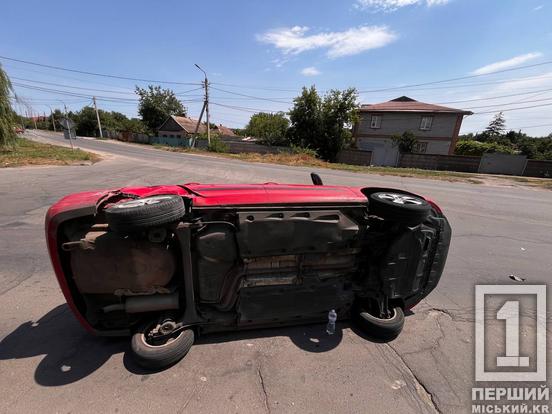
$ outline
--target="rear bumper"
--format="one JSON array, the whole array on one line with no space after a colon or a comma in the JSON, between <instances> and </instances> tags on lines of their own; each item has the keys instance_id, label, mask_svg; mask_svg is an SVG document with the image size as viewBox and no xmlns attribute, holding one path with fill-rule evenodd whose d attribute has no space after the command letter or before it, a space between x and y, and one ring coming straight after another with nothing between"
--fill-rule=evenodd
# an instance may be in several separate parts
<instances>
[{"instance_id":1,"label":"rear bumper","mask_svg":"<svg viewBox=\"0 0 552 414\"><path fill-rule=\"evenodd\" d=\"M445 216L434 210L428 219L422 225L400 235L390 247L381 264L380 276L383 286L384 293L390 300L400 303L407 309L412 308L430 293L438 284L442 275L446 261L451 237L451 227Z\"/></svg>"}]
</instances>

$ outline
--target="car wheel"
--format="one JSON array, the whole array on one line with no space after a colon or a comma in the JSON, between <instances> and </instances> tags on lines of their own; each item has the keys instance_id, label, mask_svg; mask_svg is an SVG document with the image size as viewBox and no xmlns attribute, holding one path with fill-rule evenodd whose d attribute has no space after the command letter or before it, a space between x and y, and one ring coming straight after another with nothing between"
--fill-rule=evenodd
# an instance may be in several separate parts
<instances>
[{"instance_id":1,"label":"car wheel","mask_svg":"<svg viewBox=\"0 0 552 414\"><path fill-rule=\"evenodd\" d=\"M377 192L369 195L369 210L370 214L378 216L386 220L392 221L408 225L417 225L423 222L427 217L431 210L431 206L427 201L422 198L411 195L394 192Z\"/></svg>"},{"instance_id":2,"label":"car wheel","mask_svg":"<svg viewBox=\"0 0 552 414\"><path fill-rule=\"evenodd\" d=\"M153 197L140 198L119 203L110 207L105 210L106 219L109 226L113 231L124 233L136 231L163 225L177 221L185 215L186 211L184 202L180 196L172 195L158 195Z\"/></svg>"},{"instance_id":3,"label":"car wheel","mask_svg":"<svg viewBox=\"0 0 552 414\"><path fill-rule=\"evenodd\" d=\"M354 314L354 320L362 331L369 336L380 340L387 341L394 339L399 335L403 328L405 319L403 311L401 307L394 307L390 318L383 318L375 316L362 308L358 308Z\"/></svg>"},{"instance_id":4,"label":"car wheel","mask_svg":"<svg viewBox=\"0 0 552 414\"><path fill-rule=\"evenodd\" d=\"M167 367L175 363L181 359L187 354L194 342L195 336L193 330L189 329L180 330L171 335L166 336L159 340L151 339L150 334L151 330L158 324L154 321L143 325L133 334L131 341L131 348L134 359L141 366L148 369L159 369Z\"/></svg>"}]
</instances>

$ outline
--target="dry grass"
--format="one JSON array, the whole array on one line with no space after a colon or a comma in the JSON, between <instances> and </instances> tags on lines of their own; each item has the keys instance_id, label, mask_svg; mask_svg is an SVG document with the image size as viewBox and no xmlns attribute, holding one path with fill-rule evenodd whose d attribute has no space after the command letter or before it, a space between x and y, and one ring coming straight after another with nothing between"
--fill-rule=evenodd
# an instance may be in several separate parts
<instances>
[{"instance_id":1,"label":"dry grass","mask_svg":"<svg viewBox=\"0 0 552 414\"><path fill-rule=\"evenodd\" d=\"M70 165L86 163L87 164L96 162L101 159L98 155L78 149L72 150L69 148L53 145L41 143L23 138L18 138L14 148L10 148L0 149L0 167L13 167L33 165Z\"/></svg>"},{"instance_id":2,"label":"dry grass","mask_svg":"<svg viewBox=\"0 0 552 414\"><path fill-rule=\"evenodd\" d=\"M269 163L284 165L309 167L324 168L354 172L405 177L409 177L442 180L452 182L465 182L473 184L491 184L505 186L527 186L552 190L552 179L527 177L500 176L496 175L490 176L481 174L446 171L428 170L409 168L367 166L360 166L336 163L330 163L316 158L311 155L300 153L296 154L292 153L265 154L251 153L230 154L226 153L216 153L203 150L155 145L156 148L174 152L194 153L241 160L250 162Z\"/></svg>"}]
</instances>

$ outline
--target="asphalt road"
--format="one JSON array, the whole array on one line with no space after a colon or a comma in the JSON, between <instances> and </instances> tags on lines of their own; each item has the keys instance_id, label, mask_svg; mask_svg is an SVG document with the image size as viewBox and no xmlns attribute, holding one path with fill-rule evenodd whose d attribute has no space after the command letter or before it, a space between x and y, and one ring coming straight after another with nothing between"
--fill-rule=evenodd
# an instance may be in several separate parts
<instances>
[{"instance_id":1,"label":"asphalt road","mask_svg":"<svg viewBox=\"0 0 552 414\"><path fill-rule=\"evenodd\" d=\"M103 153L104 160L92 166L10 168L0 169L0 388L3 392L0 412L135 412L152 411L208 413L219 412L319 413L330 412L360 413L365 412L469 412L474 376L474 285L514 283L508 275L522 276L529 284L548 283L552 276L552 191L449 182L252 163L203 156L165 152L150 147L79 138L78 147ZM65 305L48 260L43 233L43 219L48 206L70 192L125 186L181 183L274 182L309 183L311 170L318 172L327 184L397 187L430 196L442 206L453 227L454 235L445 272L437 289L408 316L403 334L392 343L376 343L358 335L347 323L339 323L336 336L326 336L323 325L315 325L206 336L200 339L182 362L165 371L147 374L134 365L128 354L128 341L91 337L81 329ZM45 138L67 144L61 137L40 133Z\"/></svg>"}]
</instances>

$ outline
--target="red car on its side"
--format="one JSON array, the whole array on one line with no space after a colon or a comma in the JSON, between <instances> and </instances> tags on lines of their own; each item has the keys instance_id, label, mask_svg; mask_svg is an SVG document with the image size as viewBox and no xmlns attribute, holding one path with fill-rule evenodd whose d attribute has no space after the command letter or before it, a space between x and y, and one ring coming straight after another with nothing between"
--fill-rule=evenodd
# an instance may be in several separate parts
<instances>
[{"instance_id":1,"label":"red car on its side","mask_svg":"<svg viewBox=\"0 0 552 414\"><path fill-rule=\"evenodd\" d=\"M138 362L146 367L157 368L170 365L184 356L200 333L327 321L331 332L333 320L352 318L365 333L388 341L400 334L404 321L404 310L414 306L435 288L445 265L451 233L448 222L435 202L405 191L383 188L362 188L322 185L320 178L313 173L313 185L262 184L210 185L196 184L130 188L73 194L62 199L49 209L46 219L46 233L49 251L56 275L69 306L86 330L99 335L132 335L131 348Z\"/></svg>"}]
</instances>

